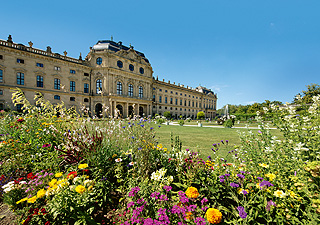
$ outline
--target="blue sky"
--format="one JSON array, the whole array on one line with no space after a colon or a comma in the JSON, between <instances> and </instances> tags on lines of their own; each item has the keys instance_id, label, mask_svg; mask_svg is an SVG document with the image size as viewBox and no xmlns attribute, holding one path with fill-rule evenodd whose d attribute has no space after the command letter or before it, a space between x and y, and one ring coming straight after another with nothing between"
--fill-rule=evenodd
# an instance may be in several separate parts
<instances>
[{"instance_id":1,"label":"blue sky","mask_svg":"<svg viewBox=\"0 0 320 225\"><path fill-rule=\"evenodd\" d=\"M291 102L296 94L306 89L306 85L313 83L319 84L320 58L320 0L231 0L167 1L128 0L108 1L59 1L34 1L5 1L1 3L0 37L6 40L10 33L13 37L13 41L27 45L31 39L35 48L45 49L49 44L53 51L61 54L66 50L69 56L78 58L80 51L84 57L97 41L109 39L112 35L115 41L122 41L124 45L132 44L136 50L143 52L150 61L154 71L154 76L186 85L195 87L200 84L212 89L218 96L218 109L227 104L249 104L266 100L278 100L284 102Z\"/></svg>"}]
</instances>

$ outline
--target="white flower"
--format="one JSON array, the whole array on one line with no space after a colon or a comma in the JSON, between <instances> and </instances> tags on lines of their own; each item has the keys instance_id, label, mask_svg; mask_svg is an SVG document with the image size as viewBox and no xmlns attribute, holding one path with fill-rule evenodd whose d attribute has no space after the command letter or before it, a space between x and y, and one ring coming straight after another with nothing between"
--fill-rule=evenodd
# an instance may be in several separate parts
<instances>
[{"instance_id":1,"label":"white flower","mask_svg":"<svg viewBox=\"0 0 320 225\"><path fill-rule=\"evenodd\" d=\"M116 162L121 162L123 160L120 158L115 159Z\"/></svg>"},{"instance_id":2,"label":"white flower","mask_svg":"<svg viewBox=\"0 0 320 225\"><path fill-rule=\"evenodd\" d=\"M84 182L84 186L89 186L92 182L92 180L85 180Z\"/></svg>"}]
</instances>

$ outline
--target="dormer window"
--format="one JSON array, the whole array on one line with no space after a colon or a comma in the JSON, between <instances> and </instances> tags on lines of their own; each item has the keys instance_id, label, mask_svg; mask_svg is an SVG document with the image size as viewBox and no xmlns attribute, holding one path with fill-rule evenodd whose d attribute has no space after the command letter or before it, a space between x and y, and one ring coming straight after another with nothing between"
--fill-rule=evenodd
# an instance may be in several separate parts
<instances>
[{"instance_id":1,"label":"dormer window","mask_svg":"<svg viewBox=\"0 0 320 225\"><path fill-rule=\"evenodd\" d=\"M100 57L96 59L96 63L97 65L101 65L102 63L102 57L101 59Z\"/></svg>"}]
</instances>

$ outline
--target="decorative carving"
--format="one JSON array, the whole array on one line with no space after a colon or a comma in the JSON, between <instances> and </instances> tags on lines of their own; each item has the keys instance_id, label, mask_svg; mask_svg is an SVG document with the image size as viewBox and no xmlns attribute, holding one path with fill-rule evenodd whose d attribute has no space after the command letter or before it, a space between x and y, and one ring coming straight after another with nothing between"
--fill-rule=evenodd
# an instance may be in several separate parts
<instances>
[{"instance_id":1,"label":"decorative carving","mask_svg":"<svg viewBox=\"0 0 320 225\"><path fill-rule=\"evenodd\" d=\"M32 48L33 44L33 42L31 41L28 42L30 48Z\"/></svg>"},{"instance_id":2,"label":"decorative carving","mask_svg":"<svg viewBox=\"0 0 320 225\"><path fill-rule=\"evenodd\" d=\"M10 36L9 34L7 41L7 42L12 43L13 43L12 38L11 34Z\"/></svg>"},{"instance_id":3,"label":"decorative carving","mask_svg":"<svg viewBox=\"0 0 320 225\"><path fill-rule=\"evenodd\" d=\"M66 51L63 52L65 57L66 55L67 57L67 52Z\"/></svg>"},{"instance_id":4,"label":"decorative carving","mask_svg":"<svg viewBox=\"0 0 320 225\"><path fill-rule=\"evenodd\" d=\"M47 46L47 48L46 52L51 53L52 53L51 47L49 46Z\"/></svg>"}]
</instances>

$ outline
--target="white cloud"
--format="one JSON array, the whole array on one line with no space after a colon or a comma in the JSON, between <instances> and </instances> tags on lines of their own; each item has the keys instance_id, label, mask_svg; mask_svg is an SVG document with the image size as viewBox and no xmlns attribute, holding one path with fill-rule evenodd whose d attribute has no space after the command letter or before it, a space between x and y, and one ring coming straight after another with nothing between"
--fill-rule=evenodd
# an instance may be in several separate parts
<instances>
[{"instance_id":1,"label":"white cloud","mask_svg":"<svg viewBox=\"0 0 320 225\"><path fill-rule=\"evenodd\" d=\"M220 92L223 88L229 87L229 85L212 85L214 86L210 86L209 88L214 91L216 92Z\"/></svg>"}]
</instances>

